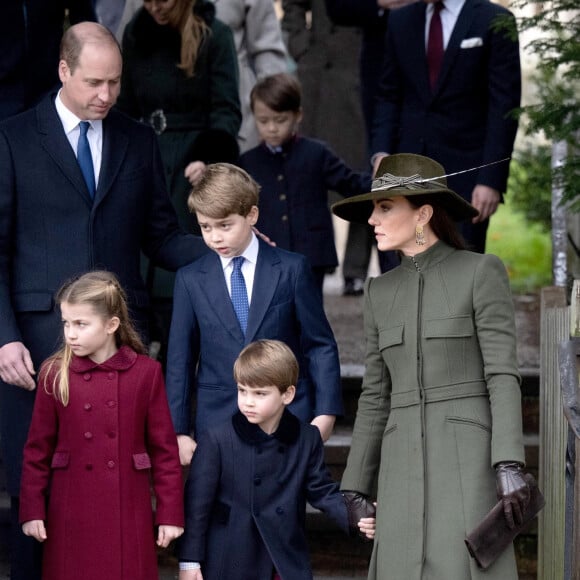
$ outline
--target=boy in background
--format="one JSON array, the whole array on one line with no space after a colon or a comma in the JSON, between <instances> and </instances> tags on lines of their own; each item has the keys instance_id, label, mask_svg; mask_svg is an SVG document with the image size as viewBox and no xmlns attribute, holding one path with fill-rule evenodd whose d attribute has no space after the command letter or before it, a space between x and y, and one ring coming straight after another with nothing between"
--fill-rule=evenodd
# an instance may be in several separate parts
<instances>
[{"instance_id":1,"label":"boy in background","mask_svg":"<svg viewBox=\"0 0 580 580\"><path fill-rule=\"evenodd\" d=\"M338 352L335 339L323 309L322 300L305 257L270 245L255 236L253 228L258 219L258 185L244 170L230 164L220 163L207 166L203 176L188 198L189 209L196 214L205 243L214 251L178 271L175 284L173 313L169 341L166 386L174 426L177 434L182 464L189 464L196 443L191 436L191 401L194 393L196 401L195 436L211 425L227 420L236 410L237 391L231 369L240 352L247 344L258 339L276 339L287 343L300 363L300 375L296 384L296 394L290 408L299 419L317 425L324 441L331 435L336 415L343 413Z\"/></svg>"},{"instance_id":2,"label":"boy in background","mask_svg":"<svg viewBox=\"0 0 580 580\"><path fill-rule=\"evenodd\" d=\"M261 186L260 215L257 225L258 229L273 240L279 247L304 254L308 257L321 295L324 275L333 271L338 264L331 214L328 207L328 194L330 189L346 197L371 191L371 173L353 171L323 142L298 135L298 127L302 117L300 82L293 76L285 73L264 77L254 87L251 94L251 104L258 131L263 143L240 156L240 164Z\"/></svg>"}]
</instances>

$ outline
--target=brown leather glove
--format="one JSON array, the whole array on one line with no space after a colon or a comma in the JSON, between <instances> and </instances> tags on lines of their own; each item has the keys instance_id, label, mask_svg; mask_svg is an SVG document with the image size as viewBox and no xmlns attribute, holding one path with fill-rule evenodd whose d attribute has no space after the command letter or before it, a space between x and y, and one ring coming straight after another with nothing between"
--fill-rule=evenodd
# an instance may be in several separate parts
<instances>
[{"instance_id":1,"label":"brown leather glove","mask_svg":"<svg viewBox=\"0 0 580 580\"><path fill-rule=\"evenodd\" d=\"M524 478L524 474L522 470L522 466L516 462L501 462L496 465L496 487L498 499L503 503L504 514L509 527L513 529L516 525L521 525L523 521L523 516L525 508L530 498L530 490L528 484Z\"/></svg>"},{"instance_id":2,"label":"brown leather glove","mask_svg":"<svg viewBox=\"0 0 580 580\"><path fill-rule=\"evenodd\" d=\"M367 541L370 540L359 530L358 523L361 518L376 517L376 509L373 503L369 500L367 496L355 491L341 491L343 496L347 511L349 527L351 536L357 535Z\"/></svg>"}]
</instances>

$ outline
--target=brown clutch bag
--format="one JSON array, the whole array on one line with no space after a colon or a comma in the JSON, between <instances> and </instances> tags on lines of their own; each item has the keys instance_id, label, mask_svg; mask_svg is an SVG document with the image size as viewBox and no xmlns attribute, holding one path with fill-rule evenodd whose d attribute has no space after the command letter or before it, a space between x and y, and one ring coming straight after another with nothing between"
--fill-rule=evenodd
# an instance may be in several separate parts
<instances>
[{"instance_id":1,"label":"brown clutch bag","mask_svg":"<svg viewBox=\"0 0 580 580\"><path fill-rule=\"evenodd\" d=\"M528 473L524 475L530 488L530 500L525 510L522 524L511 529L508 526L504 514L502 503L498 502L483 519L467 536L465 540L467 548L479 567L484 570L490 567L517 535L523 531L544 506L545 500L533 476Z\"/></svg>"}]
</instances>

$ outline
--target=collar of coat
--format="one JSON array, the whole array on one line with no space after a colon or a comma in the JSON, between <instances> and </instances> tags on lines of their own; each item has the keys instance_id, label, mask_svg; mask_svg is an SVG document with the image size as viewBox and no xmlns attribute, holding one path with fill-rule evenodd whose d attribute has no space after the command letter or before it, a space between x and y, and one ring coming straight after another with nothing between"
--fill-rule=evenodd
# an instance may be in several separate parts
<instances>
[{"instance_id":1,"label":"collar of coat","mask_svg":"<svg viewBox=\"0 0 580 580\"><path fill-rule=\"evenodd\" d=\"M239 437L245 442L252 445L256 445L275 439L285 444L290 445L297 441L300 430L300 422L292 413L285 409L277 430L271 435L266 434L259 426L249 422L241 412L237 412L232 418L232 422L234 429Z\"/></svg>"},{"instance_id":2,"label":"collar of coat","mask_svg":"<svg viewBox=\"0 0 580 580\"><path fill-rule=\"evenodd\" d=\"M92 360L88 357L82 357L74 356L71 361L70 366L70 370L77 373L82 373L90 371L98 367L103 369L120 371L128 369L134 365L138 357L137 353L127 346L122 346L112 357L102 363L98 363Z\"/></svg>"},{"instance_id":3,"label":"collar of coat","mask_svg":"<svg viewBox=\"0 0 580 580\"><path fill-rule=\"evenodd\" d=\"M458 251L458 250L448 245L444 242L440 240L428 249L413 256L401 256L401 266L406 269L416 271L423 271L431 267L436 265L444 260L451 254Z\"/></svg>"}]
</instances>

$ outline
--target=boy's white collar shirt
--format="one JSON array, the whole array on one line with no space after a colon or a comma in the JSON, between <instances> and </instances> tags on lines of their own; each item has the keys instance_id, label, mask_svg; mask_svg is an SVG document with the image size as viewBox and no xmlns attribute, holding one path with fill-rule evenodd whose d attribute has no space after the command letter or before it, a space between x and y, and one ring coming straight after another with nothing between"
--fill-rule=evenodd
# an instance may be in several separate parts
<instances>
[{"instance_id":1,"label":"boy's white collar shirt","mask_svg":"<svg viewBox=\"0 0 580 580\"><path fill-rule=\"evenodd\" d=\"M242 273L245 281L248 298L248 304L251 304L253 284L259 249L259 243L256 235L253 231L250 243L241 255L245 258L241 268ZM228 291L231 297L231 276L233 269L233 258L225 258L219 256L222 266Z\"/></svg>"},{"instance_id":2,"label":"boy's white collar shirt","mask_svg":"<svg viewBox=\"0 0 580 580\"><path fill-rule=\"evenodd\" d=\"M80 135L80 129L79 124L81 120L73 113L68 109L61 99L59 91L55 99L55 105L57 112L62 124L67 138L76 156L78 147L78 142ZM92 158L96 184L98 185L99 179L102 156L103 131L102 120L90 120L90 129L87 133Z\"/></svg>"}]
</instances>

